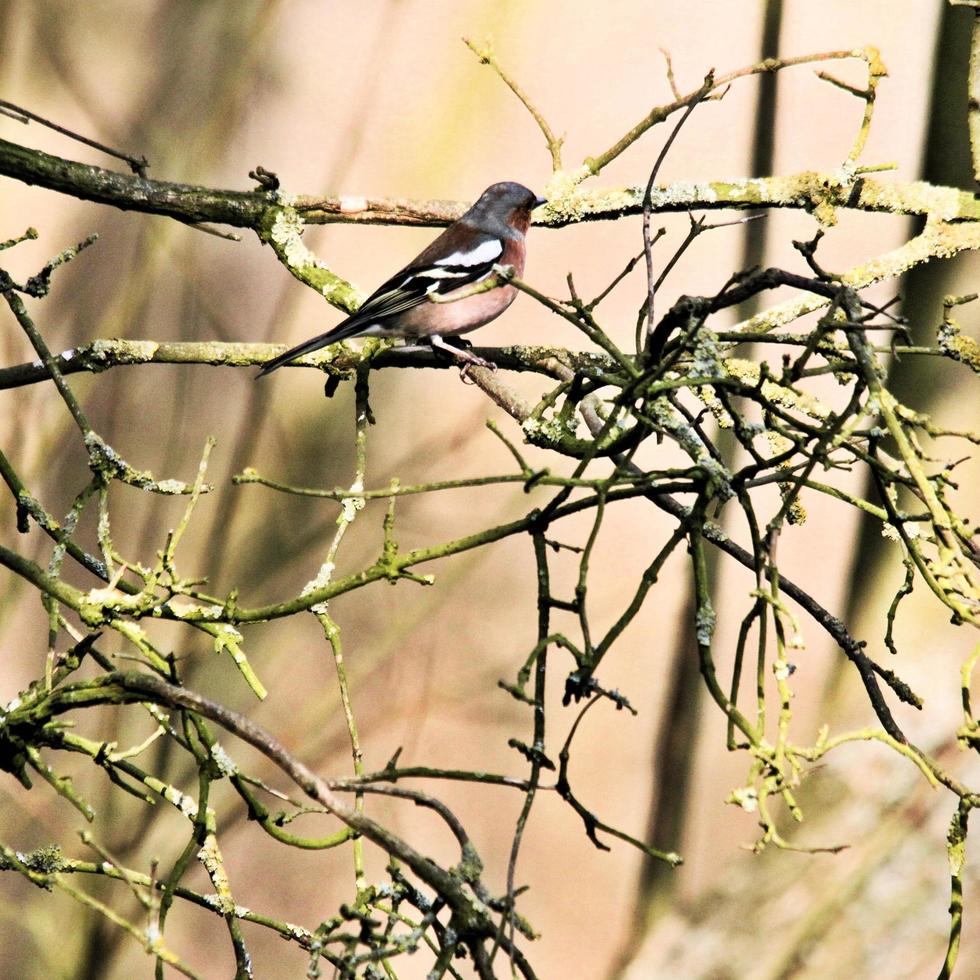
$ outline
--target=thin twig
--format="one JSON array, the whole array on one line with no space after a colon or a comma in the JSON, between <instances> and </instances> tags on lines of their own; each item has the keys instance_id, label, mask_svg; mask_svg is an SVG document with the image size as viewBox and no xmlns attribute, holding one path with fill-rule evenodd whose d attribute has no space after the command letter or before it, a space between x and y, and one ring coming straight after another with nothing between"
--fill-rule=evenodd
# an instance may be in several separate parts
<instances>
[{"instance_id":1,"label":"thin twig","mask_svg":"<svg viewBox=\"0 0 980 980\"><path fill-rule=\"evenodd\" d=\"M543 135L552 160L553 171L560 171L562 167L561 152L563 137L555 137L551 128L543 116L523 90L516 82L502 67L497 59L489 41L481 48L468 38L463 38L464 43L479 59L481 64L489 65L519 99L534 119Z\"/></svg>"},{"instance_id":2,"label":"thin twig","mask_svg":"<svg viewBox=\"0 0 980 980\"><path fill-rule=\"evenodd\" d=\"M643 245L647 274L646 334L648 341L654 328L656 283L655 279L652 253L653 239L650 232L652 208L651 192L658 173L681 128L697 106L712 89L714 84L714 68L706 74L701 87L693 96L659 153L651 171L643 194L643 216L642 225ZM637 346L637 357L646 347L645 343L643 347Z\"/></svg>"},{"instance_id":3,"label":"thin twig","mask_svg":"<svg viewBox=\"0 0 980 980\"><path fill-rule=\"evenodd\" d=\"M105 145L59 125L26 109L22 108L4 100L0 100L0 111L23 122L34 121L48 128L67 136L76 141L87 145L127 163L134 174L144 178L149 164L146 156L134 157L111 148Z\"/></svg>"}]
</instances>

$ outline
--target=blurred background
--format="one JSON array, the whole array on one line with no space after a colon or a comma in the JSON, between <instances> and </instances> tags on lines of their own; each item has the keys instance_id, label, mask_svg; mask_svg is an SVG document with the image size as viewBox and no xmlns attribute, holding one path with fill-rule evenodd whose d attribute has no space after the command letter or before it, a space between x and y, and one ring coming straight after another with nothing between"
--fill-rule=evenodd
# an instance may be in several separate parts
<instances>
[{"instance_id":1,"label":"blurred background","mask_svg":"<svg viewBox=\"0 0 980 980\"><path fill-rule=\"evenodd\" d=\"M887 66L862 164L896 164L896 177L972 187L965 124L969 11L915 0L797 2L510 0L375 0L369 3L275 2L0 0L0 97L150 162L152 178L245 190L256 164L278 173L285 192L474 200L489 183L508 178L542 191L551 163L534 120L460 39L493 40L497 56L560 134L568 169L613 144L654 106L672 99L660 47L670 52L680 90L695 89L710 66L722 74L763 58L877 46ZM645 608L603 667L601 682L628 695L639 716L597 706L579 733L571 776L577 795L605 821L685 857L683 868L666 872L620 842L596 851L571 810L546 794L537 799L518 869L522 910L542 936L528 951L541 977L934 977L947 942L948 876L944 836L955 803L881 745L861 742L834 755L803 784L801 844L850 844L843 854L750 853L757 819L723 802L746 779L747 758L725 752L724 718L702 698L687 626L689 572L681 554L667 568ZM193 479L206 436L218 438L208 475L218 489L202 501L178 554L178 568L253 606L294 595L317 571L332 535L337 505L230 483L246 465L282 482L328 487L349 484L353 473L351 385L326 402L317 372L285 370L255 384L252 370L159 365L71 378L96 430L133 464L163 478ZM530 738L530 715L496 686L518 670L535 641L535 571L528 541L512 539L433 565L434 587L380 585L335 600L368 770L381 768L400 746L400 763L525 773L507 738ZM100 337L298 342L341 319L251 236L233 244L162 218L119 212L0 179L0 240L36 226L41 239L4 253L4 267L23 280L64 247L96 231L100 242L56 276L51 297L30 309L54 352ZM660 181L836 170L848 154L864 105L803 68L737 83L722 101L698 108L668 156ZM293 752L324 775L346 775L351 763L330 653L312 616L247 629L245 649L271 695L259 705L229 662L188 631L156 629L156 640L182 657L192 686L270 727ZM490 417L519 442L515 423L451 371L387 371L373 374L368 487L509 472L513 461L484 425ZM842 506L808 498L809 522L782 538L780 564L884 659L884 614L903 574L896 550ZM149 977L153 963L131 939L60 894L47 895L8 874L0 878L0 943L7 977ZM212 800L237 901L313 928L353 894L349 851L297 852L275 844L246 822L238 797L219 783ZM926 710L895 709L905 732L975 786L980 766L955 748L960 668L972 641L921 586L898 613L896 671L926 698ZM50 385L0 392L0 445L48 510L63 515L88 474L76 431ZM717 291L733 272L758 262L803 271L790 240L813 237L815 220L789 211L701 237L668 280L662 298ZM570 271L582 296L595 296L642 246L640 218L530 233L527 281L561 297ZM855 675L813 623L806 621L795 683L795 739L810 744L825 721L834 731L877 724ZM673 523L642 502L610 508L595 558L590 600L594 622L610 625ZM186 837L183 820L159 806L151 814L88 770L61 761L99 812L98 839L132 868L173 860ZM524 514L531 503L519 487L463 490L398 501L397 536L402 549L443 540ZM338 274L368 291L432 239L432 229L330 226L306 229L305 243ZM0 571L0 704L10 699L43 669L47 625L34 592ZM92 859L75 835L80 816L43 785L29 792L0 777L0 839L22 852L56 840ZM487 881L500 893L520 797L498 789L440 785L488 864ZM964 370L913 360L894 367L898 396L950 428L974 426L979 406ZM184 504L120 487L113 490L114 538L122 554L150 562ZM823 266L839 271L906 242L913 223L896 216L843 214L820 248ZM977 258L968 256L910 276L901 286L916 341L932 344L942 295L976 289ZM207 977L231 976L233 965L221 920L175 905L166 941ZM586 345L569 325L523 297L478 342ZM752 580L723 562L718 565L716 659L727 665ZM369 799L370 811L434 855L452 853L440 825L407 805ZM307 955L262 929L245 927L258 978L303 976ZM105 156L46 130L0 116L0 137L111 168ZM646 283L639 267L602 308L601 324L627 348ZM666 133L656 128L609 167L595 185L644 184ZM360 515L341 551L339 574L373 561L381 545L382 502ZM980 958L976 861L968 876L961 976ZM559 705L565 661L553 653L552 745L557 748L576 712ZM107 713L99 736L131 745L147 735L146 721ZM0 364L33 359L27 340L8 315L0 332ZM138 914L118 883L79 882L129 915ZM21 549L10 498L0 497L0 541ZM556 593L571 595L576 568L573 557L556 563ZM826 65L834 75L863 88L863 62ZM688 218L670 216L665 252L681 242ZM961 510L968 510L977 467L961 469ZM535 400L548 385L525 375L513 384ZM568 521L563 539L581 545L590 524ZM564 461L528 449L529 460L565 473ZM228 740L237 760L262 772L255 754ZM46 564L50 547L35 531L33 559ZM384 858L369 851L369 876L383 877ZM425 964L406 960L398 975L424 976ZM967 306L959 319L976 335L977 312ZM203 871L193 867L187 883L209 891Z\"/></svg>"}]
</instances>

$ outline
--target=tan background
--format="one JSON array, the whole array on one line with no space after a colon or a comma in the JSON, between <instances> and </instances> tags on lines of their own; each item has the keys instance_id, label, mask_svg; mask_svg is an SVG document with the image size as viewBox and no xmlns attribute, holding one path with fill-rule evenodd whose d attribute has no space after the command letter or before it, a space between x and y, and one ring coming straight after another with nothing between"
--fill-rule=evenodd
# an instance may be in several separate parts
<instances>
[{"instance_id":1,"label":"tan background","mask_svg":"<svg viewBox=\"0 0 980 980\"><path fill-rule=\"evenodd\" d=\"M759 60L761 2L445 2L89 3L0 1L0 97L150 159L153 177L244 189L256 163L278 172L286 192L474 199L489 182L513 178L541 190L550 172L541 136L521 105L459 40L493 37L498 55L565 140L566 166L604 149L670 93L658 47L670 50L681 89L693 89L711 65L724 72ZM208 573L215 592L237 583L250 606L292 594L315 573L331 533L335 507L229 485L229 475L251 464L269 477L330 487L350 481L352 415L349 389L326 403L314 372L283 371L255 385L251 371L160 366L73 379L97 429L131 461L163 477L192 478L206 434L218 436L211 474L219 490L203 503L178 557L184 573ZM524 771L506 737L529 737L529 718L495 684L514 675L534 641L534 577L528 541L514 540L437 565L434 588L380 586L336 601L369 768L379 768L403 745L402 763ZM13 275L24 278L64 246L96 230L101 242L56 278L52 298L31 308L55 351L99 337L297 341L339 320L251 237L233 245L160 218L121 213L1 181L0 239L37 226L42 240L2 256ZM541 977L603 977L635 923L639 856L622 843L598 853L569 809L543 797L534 812L517 877L532 888L522 908L543 936L530 952ZM670 792L670 774L651 772L651 754L688 571L676 560L600 676L627 694L640 716L596 708L579 737L572 775L577 792L607 821L643 837L653 785ZM787 55L877 44L888 67L864 163L895 162L903 179L918 177L940 5L916 0L787 2L779 51ZM513 423L450 372L389 372L373 378L369 486L507 471L510 457L483 426L489 416L517 439ZM272 695L258 707L230 665L184 634L155 634L198 665L195 684L276 730L299 756L330 775L348 771L345 736L327 651L312 619L249 629L248 654ZM134 943L93 925L90 914L5 876L0 882L0 945L10 977L74 976L80 962L100 963L92 977L148 976L152 966ZM226 858L239 902L311 926L352 896L348 853L295 853L262 839L227 789L217 787ZM701 897L747 859L739 846L756 837L755 819L722 804L745 775L746 759L726 754L722 718L705 705L678 898L695 918L711 914ZM61 403L40 385L0 395L0 444L52 511L62 513L84 479L84 460ZM821 83L806 66L780 75L775 173L834 169L844 160L860 117L861 103ZM783 567L836 611L856 588L868 591L852 623L880 658L882 605L870 570L851 569L852 517L843 509L814 503L810 522L782 542ZM956 727L957 669L971 639L947 628L944 611L920 591L900 615L901 673L931 699L926 715L898 712L911 736L933 745ZM639 219L531 233L527 277L539 290L563 296L568 271L585 297L597 293L641 245ZM864 949L868 976L932 976L941 960L947 898L942 835L953 803L942 797L920 859L931 880L918 894L912 922ZM696 111L666 162L661 179L715 179L748 174L757 80ZM593 618L608 625L671 525L643 504L612 509L594 563ZM368 290L430 239L430 230L332 227L308 230L305 242L337 272ZM510 489L464 491L398 503L401 547L448 538L521 513L529 500ZM43 615L27 591L6 573L0 575L0 703L36 676L46 647ZM152 854L168 859L184 826L168 812L145 829L139 810L75 768L103 816L101 839L143 870ZM57 839L73 843L79 817L42 785L29 794L0 779L0 838L22 851ZM498 891L519 799L497 790L440 788L472 832ZM742 228L702 237L671 277L664 296L715 291L740 264ZM904 242L909 223L900 218L845 216L823 245L824 265L841 268ZM150 559L181 505L116 490L116 542L125 553ZM796 678L800 741L831 715L822 687L840 657L806 621L807 647ZM167 940L208 977L230 975L221 924L176 906ZM507 316L480 333L480 343L546 342L584 347L572 328L522 297ZM860 746L829 764L856 797L894 772L883 748ZM246 929L259 977L302 976L305 955L257 928ZM638 976L708 976L709 965L678 967L655 956L703 942L688 919L677 919ZM813 235L813 219L791 213L769 216L767 264L799 265L788 241ZM371 810L438 855L452 845L423 814L371 800ZM664 137L658 129L599 177L601 184L643 183ZM606 305L602 323L627 346L644 283L639 269ZM0 136L110 167L97 152L0 116ZM381 504L361 515L342 553L341 572L373 560L380 542ZM873 720L852 674L844 672L834 720L860 726ZM931 406L941 422L976 420L976 405L951 388ZM894 912L884 885L838 913L887 920ZM745 606L748 577L728 573L718 599L722 620ZM0 362L30 359L29 345L8 316L0 333ZM553 653L553 748L574 716L558 704L564 660ZM774 855L800 879L841 858ZM841 826L805 827L805 840L839 843ZM873 829L857 824L842 833L859 857ZM716 638L718 662L727 664L735 631L725 624ZM980 958L980 937L967 929L962 964ZM2 499L2 540L14 542L11 502ZM951 759L965 780L980 775L972 759ZM917 950L888 967L899 936ZM121 890L92 888L133 914ZM555 576L570 595L575 568L569 562ZM588 525L568 523L562 539L582 541ZM862 85L861 64L831 70ZM423 975L422 962L400 964L400 976ZM687 218L665 219L676 244ZM113 734L125 743L147 734L133 727ZM528 397L542 393L541 382L521 378ZM977 268L961 262L965 291ZM739 901L754 902L750 876ZM199 868L188 879L207 890Z\"/></svg>"}]
</instances>

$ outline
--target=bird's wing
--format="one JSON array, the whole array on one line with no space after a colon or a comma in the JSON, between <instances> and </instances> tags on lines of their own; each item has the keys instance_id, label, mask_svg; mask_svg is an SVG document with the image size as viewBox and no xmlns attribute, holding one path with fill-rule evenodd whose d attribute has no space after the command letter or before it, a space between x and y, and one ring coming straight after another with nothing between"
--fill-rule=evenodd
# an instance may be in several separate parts
<instances>
[{"instance_id":1,"label":"bird's wing","mask_svg":"<svg viewBox=\"0 0 980 980\"><path fill-rule=\"evenodd\" d=\"M434 259L429 258L430 253L441 254L430 245L412 264L401 270L376 290L349 320L335 329L344 329L346 336L353 336L345 330L350 325L364 327L387 319L423 303L433 293L444 294L460 287L477 282L489 275L504 251L504 244L498 237L482 236L468 250L455 250ZM433 245L442 244L441 236Z\"/></svg>"},{"instance_id":2,"label":"bird's wing","mask_svg":"<svg viewBox=\"0 0 980 980\"><path fill-rule=\"evenodd\" d=\"M460 287L478 282L490 275L504 251L504 243L493 235L480 235L470 241L467 248L447 249L453 242L448 234L455 226L438 238L410 264L394 275L369 296L353 315L325 333L304 342L265 363L256 377L261 377L298 357L362 333L368 329L425 302L432 293L444 294Z\"/></svg>"}]
</instances>

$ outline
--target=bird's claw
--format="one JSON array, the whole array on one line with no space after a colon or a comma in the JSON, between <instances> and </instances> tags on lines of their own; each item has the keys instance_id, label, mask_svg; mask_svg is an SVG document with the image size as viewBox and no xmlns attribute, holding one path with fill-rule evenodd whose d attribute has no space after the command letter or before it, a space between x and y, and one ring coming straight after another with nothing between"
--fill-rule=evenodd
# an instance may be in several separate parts
<instances>
[{"instance_id":1,"label":"bird's claw","mask_svg":"<svg viewBox=\"0 0 980 980\"><path fill-rule=\"evenodd\" d=\"M470 370L474 367L483 367L493 372L497 370L497 365L473 353L471 349L472 344L465 340L455 337L453 343L449 343L439 335L434 335L428 340L432 347L457 361L461 362L460 377L465 383L474 383L468 380Z\"/></svg>"},{"instance_id":2,"label":"bird's claw","mask_svg":"<svg viewBox=\"0 0 980 980\"><path fill-rule=\"evenodd\" d=\"M482 367L488 369L491 373L495 373L498 368L496 364L479 357L472 355L472 360L467 360L460 368L460 379L463 383L472 385L477 383L474 379L470 378L470 372L473 367Z\"/></svg>"}]
</instances>

